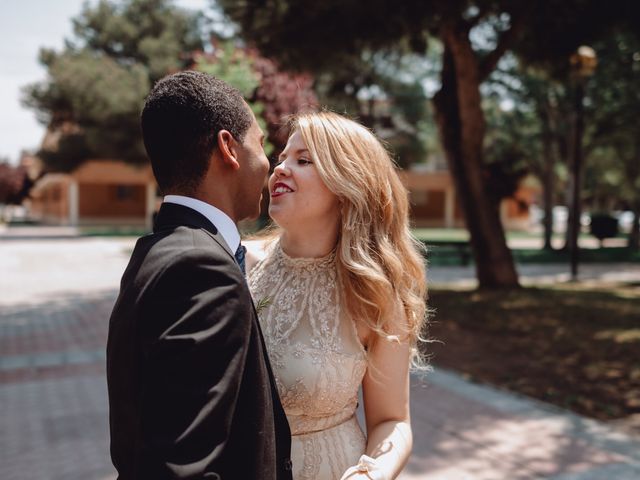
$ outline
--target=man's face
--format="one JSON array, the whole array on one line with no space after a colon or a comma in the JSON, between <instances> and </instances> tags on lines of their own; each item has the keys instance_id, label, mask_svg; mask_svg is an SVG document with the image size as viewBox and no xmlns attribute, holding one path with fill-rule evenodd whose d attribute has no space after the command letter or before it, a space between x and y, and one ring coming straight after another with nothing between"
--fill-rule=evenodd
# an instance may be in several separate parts
<instances>
[{"instance_id":1,"label":"man's face","mask_svg":"<svg viewBox=\"0 0 640 480\"><path fill-rule=\"evenodd\" d=\"M239 169L240 182L238 204L238 220L257 218L260 212L260 202L262 192L269 169L269 162L264 152L263 148L265 137L255 118L252 113L253 121L245 135L244 141L239 148L239 155L240 171Z\"/></svg>"}]
</instances>

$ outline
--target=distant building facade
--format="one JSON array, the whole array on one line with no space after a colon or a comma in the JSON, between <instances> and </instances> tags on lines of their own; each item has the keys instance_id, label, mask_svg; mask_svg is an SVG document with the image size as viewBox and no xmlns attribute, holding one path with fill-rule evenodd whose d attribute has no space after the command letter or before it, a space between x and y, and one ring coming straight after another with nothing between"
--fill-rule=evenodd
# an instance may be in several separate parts
<instances>
[{"instance_id":1,"label":"distant building facade","mask_svg":"<svg viewBox=\"0 0 640 480\"><path fill-rule=\"evenodd\" d=\"M156 183L149 165L134 166L118 160L88 160L71 173L49 173L40 178L31 190L30 215L33 219L50 224L75 226L84 225L125 225L151 227L152 219L157 204Z\"/></svg>"},{"instance_id":2,"label":"distant building facade","mask_svg":"<svg viewBox=\"0 0 640 480\"><path fill-rule=\"evenodd\" d=\"M48 224L76 226L87 225L107 225L142 226L151 229L153 215L157 210L160 200L157 196L157 187L150 165L134 166L118 160L89 160L70 173L49 173L41 177L31 190L29 212L31 218ZM428 170L419 165L400 172L400 178L409 192L412 224L416 227L447 228L465 228L465 220L452 177L448 170ZM500 208L501 219L507 230L527 230L531 223L529 208L539 196L540 188L537 183L526 177L513 196L502 201ZM263 210L267 207L266 201Z\"/></svg>"},{"instance_id":3,"label":"distant building facade","mask_svg":"<svg viewBox=\"0 0 640 480\"><path fill-rule=\"evenodd\" d=\"M400 172L401 178L410 195L411 213L412 224L416 227L447 228L465 228L465 222L462 208L457 197L453 179L448 170L430 170L418 165ZM525 230L530 227L531 221L529 208L536 200L540 191L539 185L528 176L520 183L519 187L512 197L503 199L500 206L500 214L504 227L509 230Z\"/></svg>"}]
</instances>

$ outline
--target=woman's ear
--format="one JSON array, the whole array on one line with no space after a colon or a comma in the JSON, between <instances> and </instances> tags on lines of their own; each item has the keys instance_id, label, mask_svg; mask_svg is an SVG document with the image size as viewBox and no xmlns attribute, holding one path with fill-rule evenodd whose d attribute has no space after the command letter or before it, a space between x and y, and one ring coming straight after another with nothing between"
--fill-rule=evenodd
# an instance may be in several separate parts
<instances>
[{"instance_id":1,"label":"woman's ear","mask_svg":"<svg viewBox=\"0 0 640 480\"><path fill-rule=\"evenodd\" d=\"M223 164L227 165L233 169L236 170L240 168L239 159L239 145L230 132L226 130L220 130L217 135L218 147L220 151Z\"/></svg>"}]
</instances>

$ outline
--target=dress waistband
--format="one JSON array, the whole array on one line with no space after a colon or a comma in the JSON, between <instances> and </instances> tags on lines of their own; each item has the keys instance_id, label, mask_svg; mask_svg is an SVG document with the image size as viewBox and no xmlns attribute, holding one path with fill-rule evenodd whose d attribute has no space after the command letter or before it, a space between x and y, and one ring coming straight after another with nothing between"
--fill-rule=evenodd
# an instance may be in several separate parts
<instances>
[{"instance_id":1,"label":"dress waistband","mask_svg":"<svg viewBox=\"0 0 640 480\"><path fill-rule=\"evenodd\" d=\"M356 417L354 411L347 411L328 417L292 416L288 418L291 428L292 436L302 435L306 435L328 430L342 425Z\"/></svg>"}]
</instances>

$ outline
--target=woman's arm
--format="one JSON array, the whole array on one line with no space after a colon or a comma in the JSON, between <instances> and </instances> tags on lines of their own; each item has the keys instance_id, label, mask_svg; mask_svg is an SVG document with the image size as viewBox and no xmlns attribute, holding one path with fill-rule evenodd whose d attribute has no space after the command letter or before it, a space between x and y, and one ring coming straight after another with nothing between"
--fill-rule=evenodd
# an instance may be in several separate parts
<instances>
[{"instance_id":1,"label":"woman's arm","mask_svg":"<svg viewBox=\"0 0 640 480\"><path fill-rule=\"evenodd\" d=\"M399 333L401 328L397 328L399 335L389 339L379 338L368 354L369 365L363 381L363 396L367 430L367 438L366 455L375 460L369 468L369 475L359 471L357 467L351 467L341 478L352 480L389 480L397 477L408 459L412 448L412 433L410 423L409 369L411 348L408 340L400 340L405 336Z\"/></svg>"}]
</instances>

